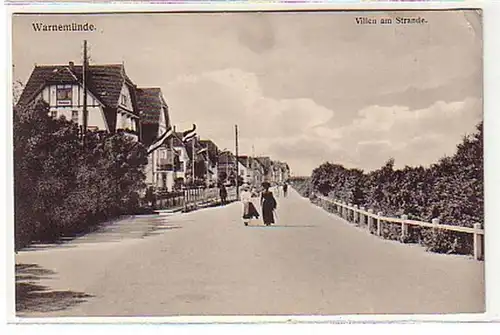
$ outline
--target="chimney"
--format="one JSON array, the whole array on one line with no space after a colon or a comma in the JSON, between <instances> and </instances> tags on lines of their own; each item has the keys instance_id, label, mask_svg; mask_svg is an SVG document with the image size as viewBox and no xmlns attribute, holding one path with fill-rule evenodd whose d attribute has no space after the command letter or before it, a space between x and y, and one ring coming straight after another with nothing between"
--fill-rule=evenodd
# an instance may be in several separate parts
<instances>
[{"instance_id":1,"label":"chimney","mask_svg":"<svg viewBox=\"0 0 500 335\"><path fill-rule=\"evenodd\" d=\"M71 61L69 63L69 67L73 72L74 68L74 63L75 62Z\"/></svg>"}]
</instances>

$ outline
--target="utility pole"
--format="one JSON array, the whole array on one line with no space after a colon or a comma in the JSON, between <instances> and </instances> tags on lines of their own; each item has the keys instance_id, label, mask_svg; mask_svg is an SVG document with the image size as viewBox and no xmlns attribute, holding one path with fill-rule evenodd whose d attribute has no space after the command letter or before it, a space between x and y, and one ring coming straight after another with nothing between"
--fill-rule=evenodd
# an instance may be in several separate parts
<instances>
[{"instance_id":1,"label":"utility pole","mask_svg":"<svg viewBox=\"0 0 500 335\"><path fill-rule=\"evenodd\" d=\"M173 140L174 136L171 136L169 141L172 158L171 162L172 164L172 169L173 189L176 184L177 174L176 165L175 167L176 159L175 161L176 156L176 152L175 152ZM177 127L173 126L173 131L175 135L176 128Z\"/></svg>"},{"instance_id":2,"label":"utility pole","mask_svg":"<svg viewBox=\"0 0 500 335\"><path fill-rule=\"evenodd\" d=\"M88 66L87 45L87 40L84 40L83 53L82 79L83 93L83 133L82 135L84 140L87 131L88 125L88 120L87 99L87 70Z\"/></svg>"},{"instance_id":3,"label":"utility pole","mask_svg":"<svg viewBox=\"0 0 500 335\"><path fill-rule=\"evenodd\" d=\"M252 183L254 187L257 186L256 178L255 165L255 149L253 143L252 146L252 158L251 162L252 174Z\"/></svg>"},{"instance_id":4,"label":"utility pole","mask_svg":"<svg viewBox=\"0 0 500 335\"><path fill-rule=\"evenodd\" d=\"M194 136L191 140L192 148L192 182L194 187L195 185L195 161L196 163L195 157L196 153L195 152L195 146L194 144L195 138Z\"/></svg>"},{"instance_id":5,"label":"utility pole","mask_svg":"<svg viewBox=\"0 0 500 335\"><path fill-rule=\"evenodd\" d=\"M210 163L210 159L209 150L208 152L209 145L207 141L207 151L206 151L204 156L205 162L205 169L206 187L208 188L210 185L210 175L209 171Z\"/></svg>"},{"instance_id":6,"label":"utility pole","mask_svg":"<svg viewBox=\"0 0 500 335\"><path fill-rule=\"evenodd\" d=\"M236 156L235 154L236 173L236 192L237 200L239 200L239 175L238 152L238 127L239 126L235 125L235 150Z\"/></svg>"}]
</instances>

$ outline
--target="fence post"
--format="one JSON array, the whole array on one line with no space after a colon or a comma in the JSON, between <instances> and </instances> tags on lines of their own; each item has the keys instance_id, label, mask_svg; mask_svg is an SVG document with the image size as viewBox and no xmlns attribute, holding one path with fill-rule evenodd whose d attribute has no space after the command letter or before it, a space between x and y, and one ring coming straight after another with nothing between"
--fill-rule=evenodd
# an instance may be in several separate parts
<instances>
[{"instance_id":1,"label":"fence post","mask_svg":"<svg viewBox=\"0 0 500 335\"><path fill-rule=\"evenodd\" d=\"M347 207L347 203L344 201L342 202L343 206L343 216L344 220L347 220L347 214L348 216L347 212L348 212L346 205Z\"/></svg>"},{"instance_id":2,"label":"fence post","mask_svg":"<svg viewBox=\"0 0 500 335\"><path fill-rule=\"evenodd\" d=\"M404 222L402 222L401 227L401 241L404 242L405 242L407 237L408 237L408 225ZM408 215L404 214L401 216L402 220L408 220Z\"/></svg>"},{"instance_id":3,"label":"fence post","mask_svg":"<svg viewBox=\"0 0 500 335\"><path fill-rule=\"evenodd\" d=\"M376 214L380 217L377 220L377 234L378 236L382 236L382 218L381 218L383 214L382 212L379 212Z\"/></svg>"},{"instance_id":4,"label":"fence post","mask_svg":"<svg viewBox=\"0 0 500 335\"><path fill-rule=\"evenodd\" d=\"M431 222L434 227L432 228L434 233L436 233L438 229L438 227L437 227L439 224L439 219L437 218L432 219L432 222Z\"/></svg>"},{"instance_id":5,"label":"fence post","mask_svg":"<svg viewBox=\"0 0 500 335\"><path fill-rule=\"evenodd\" d=\"M354 205L353 216L354 216L353 219L354 223L359 223L359 218L358 205Z\"/></svg>"},{"instance_id":6,"label":"fence post","mask_svg":"<svg viewBox=\"0 0 500 335\"><path fill-rule=\"evenodd\" d=\"M353 215L354 211L349 207L352 207L352 204L350 203L348 203L349 208L347 210L348 216L347 214L347 219L348 221L352 221L353 219Z\"/></svg>"},{"instance_id":7,"label":"fence post","mask_svg":"<svg viewBox=\"0 0 500 335\"><path fill-rule=\"evenodd\" d=\"M365 211L365 207L361 206L363 207L360 207L360 211L363 211L359 213L359 220L360 224L365 224L365 217L364 213L361 213Z\"/></svg>"},{"instance_id":8,"label":"fence post","mask_svg":"<svg viewBox=\"0 0 500 335\"><path fill-rule=\"evenodd\" d=\"M483 256L483 242L481 234L475 231L474 236L473 244L474 246L474 259L476 260L480 260ZM481 229L481 224L477 223L475 224L474 225L474 229L479 230Z\"/></svg>"},{"instance_id":9,"label":"fence post","mask_svg":"<svg viewBox=\"0 0 500 335\"><path fill-rule=\"evenodd\" d=\"M370 233L372 228L373 222L373 217L370 215L373 214L373 209L368 209L368 213L369 213L367 221L368 221L368 229Z\"/></svg>"},{"instance_id":10,"label":"fence post","mask_svg":"<svg viewBox=\"0 0 500 335\"><path fill-rule=\"evenodd\" d=\"M187 199L186 195L187 191L185 188L183 191L183 202L184 212L187 212Z\"/></svg>"}]
</instances>

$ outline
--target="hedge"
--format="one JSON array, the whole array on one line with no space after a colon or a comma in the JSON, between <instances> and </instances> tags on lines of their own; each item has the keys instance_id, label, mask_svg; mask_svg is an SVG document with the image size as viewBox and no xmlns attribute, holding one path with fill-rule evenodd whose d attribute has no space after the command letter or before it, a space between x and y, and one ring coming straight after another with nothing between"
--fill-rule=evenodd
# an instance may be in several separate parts
<instances>
[{"instance_id":1,"label":"hedge","mask_svg":"<svg viewBox=\"0 0 500 335\"><path fill-rule=\"evenodd\" d=\"M53 242L64 236L71 236L89 231L103 221L125 214L133 213L138 207L139 192L143 190L145 177L144 168L147 163L146 150L143 145L133 140L124 133L87 132L83 142L79 126L63 118L57 119L50 118L48 106L43 102L39 102L35 105L23 108L16 108L14 112L14 185L15 221L15 241L16 249L24 247L33 242Z\"/></svg>"},{"instance_id":2,"label":"hedge","mask_svg":"<svg viewBox=\"0 0 500 335\"><path fill-rule=\"evenodd\" d=\"M477 125L475 133L463 137L453 156L445 157L428 167L419 166L415 167L406 166L402 169L394 169L394 159L389 159L385 165L375 171L365 172L359 169L349 169L339 164L326 162L313 170L311 177L307 180L292 180L292 184L299 186L303 195L308 196L313 192L333 197L346 202L373 209L375 213L383 212L385 216L399 216L406 213L411 219L429 222L434 218L439 218L441 223L469 227L477 223L484 224L483 123ZM413 228L410 234L411 241L422 243L430 250L443 253L470 253L472 246L472 237L462 233L443 231L435 232L431 229ZM399 225L388 225L383 236L389 239L399 239Z\"/></svg>"}]
</instances>

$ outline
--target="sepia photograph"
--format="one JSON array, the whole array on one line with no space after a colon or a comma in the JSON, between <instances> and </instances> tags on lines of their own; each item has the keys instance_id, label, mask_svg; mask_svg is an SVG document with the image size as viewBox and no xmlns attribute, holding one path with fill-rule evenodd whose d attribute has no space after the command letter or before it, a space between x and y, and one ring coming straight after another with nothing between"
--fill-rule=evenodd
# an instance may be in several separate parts
<instances>
[{"instance_id":1,"label":"sepia photograph","mask_svg":"<svg viewBox=\"0 0 500 335\"><path fill-rule=\"evenodd\" d=\"M22 319L76 317L286 316L458 314L485 312L485 260L483 138L483 21L480 9L431 10L344 10L85 13L17 13L12 16L12 65L14 192L15 316Z\"/></svg>"}]
</instances>

